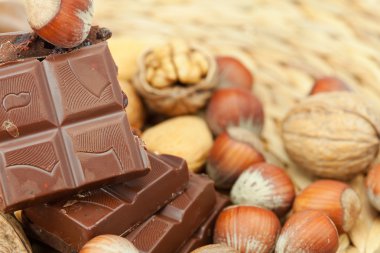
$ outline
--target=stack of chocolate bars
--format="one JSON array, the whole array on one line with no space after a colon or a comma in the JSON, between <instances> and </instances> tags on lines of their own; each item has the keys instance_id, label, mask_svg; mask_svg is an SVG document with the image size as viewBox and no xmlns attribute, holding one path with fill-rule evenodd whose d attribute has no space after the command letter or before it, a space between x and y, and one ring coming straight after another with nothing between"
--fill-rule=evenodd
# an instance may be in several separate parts
<instances>
[{"instance_id":1,"label":"stack of chocolate bars","mask_svg":"<svg viewBox=\"0 0 380 253\"><path fill-rule=\"evenodd\" d=\"M143 143L131 130L124 109L127 103L126 97L122 94L117 79L117 69L105 41L109 36L106 30L95 27L86 41L77 48L69 50L58 49L32 34L0 34L0 207L3 213L23 209L23 225L28 235L60 252L78 252L87 241L98 235L113 234L127 238L142 252L189 252L195 248L210 242L212 224L220 210L227 204L227 199L215 193L213 182L203 175L189 174L186 163L182 159L167 155L156 155L145 150Z\"/></svg>"}]
</instances>

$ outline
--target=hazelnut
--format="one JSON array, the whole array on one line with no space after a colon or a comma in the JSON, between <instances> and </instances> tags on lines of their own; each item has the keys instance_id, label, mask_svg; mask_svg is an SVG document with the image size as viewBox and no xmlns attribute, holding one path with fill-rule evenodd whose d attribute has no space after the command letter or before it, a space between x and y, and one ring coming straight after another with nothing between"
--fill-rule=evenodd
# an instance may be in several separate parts
<instances>
[{"instance_id":1,"label":"hazelnut","mask_svg":"<svg viewBox=\"0 0 380 253\"><path fill-rule=\"evenodd\" d=\"M294 185L289 177L283 169L267 163L258 163L251 166L241 174L233 186L231 193L231 199L234 204L243 205L250 205L257 206L274 211L277 215L282 216L291 208L295 195Z\"/></svg>"},{"instance_id":2,"label":"hazelnut","mask_svg":"<svg viewBox=\"0 0 380 253\"><path fill-rule=\"evenodd\" d=\"M236 249L240 252L249 253L268 253L273 251L277 237L281 228L280 221L274 213L268 210L262 208L251 206L231 206L226 208L222 211L217 219L214 231L214 243L225 244Z\"/></svg>"},{"instance_id":3,"label":"hazelnut","mask_svg":"<svg viewBox=\"0 0 380 253\"><path fill-rule=\"evenodd\" d=\"M334 77L322 77L324 78L317 79L314 84L310 92L310 95L314 95L318 93L328 92L337 91L351 91L351 90L346 83L339 79Z\"/></svg>"},{"instance_id":4,"label":"hazelnut","mask_svg":"<svg viewBox=\"0 0 380 253\"><path fill-rule=\"evenodd\" d=\"M79 253L117 253L121 252L126 253L137 253L139 252L131 242L124 238L119 236L113 235L101 235L92 239L86 243L80 251Z\"/></svg>"},{"instance_id":5,"label":"hazelnut","mask_svg":"<svg viewBox=\"0 0 380 253\"><path fill-rule=\"evenodd\" d=\"M296 252L311 253L335 253L339 246L339 238L337 230L334 224L329 217L322 213L317 211L302 211L304 212L295 213L287 220L282 229L277 242L275 250L276 253L292 253Z\"/></svg>"},{"instance_id":6,"label":"hazelnut","mask_svg":"<svg viewBox=\"0 0 380 253\"><path fill-rule=\"evenodd\" d=\"M217 137L210 151L207 163L207 173L215 182L216 187L222 189L230 189L241 173L255 163L260 163L266 161L262 153L262 148L260 140L253 134L245 129L235 128L230 128L228 131L221 134Z\"/></svg>"},{"instance_id":7,"label":"hazelnut","mask_svg":"<svg viewBox=\"0 0 380 253\"><path fill-rule=\"evenodd\" d=\"M379 211L380 211L380 164L376 164L378 165L373 166L371 170L369 172L367 176L366 181L367 194L371 204Z\"/></svg>"},{"instance_id":8,"label":"hazelnut","mask_svg":"<svg viewBox=\"0 0 380 253\"><path fill-rule=\"evenodd\" d=\"M31 27L39 36L57 47L68 48L76 47L86 39L90 31L93 17L93 0L88 0L26 0L26 5L28 20Z\"/></svg>"},{"instance_id":9,"label":"hazelnut","mask_svg":"<svg viewBox=\"0 0 380 253\"><path fill-rule=\"evenodd\" d=\"M229 127L234 126L245 128L256 133L260 133L263 126L264 116L263 107L261 103L252 92L238 88L228 88L217 90L212 96L206 111L206 119L209 126L214 134L217 135L224 131Z\"/></svg>"},{"instance_id":10,"label":"hazelnut","mask_svg":"<svg viewBox=\"0 0 380 253\"><path fill-rule=\"evenodd\" d=\"M220 244L210 244L197 249L191 252L192 253L238 253L238 251L228 246Z\"/></svg>"},{"instance_id":11,"label":"hazelnut","mask_svg":"<svg viewBox=\"0 0 380 253\"><path fill-rule=\"evenodd\" d=\"M366 171L377 155L379 150L380 119L375 107L370 105L364 98L354 93L348 92L332 92L318 94L309 97L294 107L288 114L283 121L282 126L282 137L285 148L289 156L299 167L309 171L315 175L327 178L331 178L345 180L349 179L362 172Z\"/></svg>"},{"instance_id":12,"label":"hazelnut","mask_svg":"<svg viewBox=\"0 0 380 253\"><path fill-rule=\"evenodd\" d=\"M219 87L236 87L245 89L251 91L253 86L254 79L250 70L240 61L236 58L229 56L218 56L216 59L218 67L219 79Z\"/></svg>"},{"instance_id":13,"label":"hazelnut","mask_svg":"<svg viewBox=\"0 0 380 253\"><path fill-rule=\"evenodd\" d=\"M294 203L293 210L296 212L307 210L315 210L323 212L330 217L337 227L339 233L348 232L353 226L360 213L361 207L361 203L359 198L355 191L347 184L333 180L318 180L306 187L296 198Z\"/></svg>"}]
</instances>

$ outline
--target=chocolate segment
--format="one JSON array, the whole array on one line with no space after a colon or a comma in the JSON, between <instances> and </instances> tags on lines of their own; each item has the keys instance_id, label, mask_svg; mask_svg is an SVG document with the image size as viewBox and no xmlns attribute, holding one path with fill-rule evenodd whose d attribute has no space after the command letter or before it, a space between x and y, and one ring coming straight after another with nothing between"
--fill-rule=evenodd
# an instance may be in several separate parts
<instances>
[{"instance_id":1,"label":"chocolate segment","mask_svg":"<svg viewBox=\"0 0 380 253\"><path fill-rule=\"evenodd\" d=\"M114 234L121 235L127 233L185 190L188 182L188 173L187 166L184 160L173 156L158 156L153 154L149 154L150 161L152 165L152 170L148 175L128 182L103 188L78 195L68 200L32 207L24 210L23 216L27 229L33 237L62 252L75 252L80 250L87 241L98 235L107 234Z\"/></svg>"},{"instance_id":2,"label":"chocolate segment","mask_svg":"<svg viewBox=\"0 0 380 253\"><path fill-rule=\"evenodd\" d=\"M217 199L216 204L212 212L208 217L207 221L202 224L201 226L192 236L181 249L176 252L178 253L189 253L196 249L205 245L212 244L213 240L213 231L216 220L219 214L230 202L228 198L220 194L217 194Z\"/></svg>"},{"instance_id":3,"label":"chocolate segment","mask_svg":"<svg viewBox=\"0 0 380 253\"><path fill-rule=\"evenodd\" d=\"M84 190L142 176L149 172L150 167L149 160L140 139L132 133L124 109L124 98L117 80L117 71L106 43L106 41L68 53L48 56L42 61L31 59L22 60L0 66L0 210L11 211L28 207L34 204L54 200L63 196L77 193Z\"/></svg>"},{"instance_id":4,"label":"chocolate segment","mask_svg":"<svg viewBox=\"0 0 380 253\"><path fill-rule=\"evenodd\" d=\"M201 225L208 217L208 216L213 209L216 203L216 194L213 182L205 176L191 174L188 187L185 192L174 200L158 213L154 215L131 233L125 237L130 240L141 253L149 253L176 252L191 236Z\"/></svg>"}]
</instances>

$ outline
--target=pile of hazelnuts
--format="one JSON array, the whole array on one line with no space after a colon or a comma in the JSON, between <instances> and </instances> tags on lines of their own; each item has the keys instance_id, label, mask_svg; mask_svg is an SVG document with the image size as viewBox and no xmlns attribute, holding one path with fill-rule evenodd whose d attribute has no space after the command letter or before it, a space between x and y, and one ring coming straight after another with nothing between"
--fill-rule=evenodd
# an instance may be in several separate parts
<instances>
[{"instance_id":1,"label":"pile of hazelnuts","mask_svg":"<svg viewBox=\"0 0 380 253\"><path fill-rule=\"evenodd\" d=\"M253 78L250 71L239 61L230 57L219 57L217 60L222 81L222 85L213 95L208 105L206 113L206 119L209 126L216 138L208 159L206 172L213 179L218 189L229 193L233 205L224 209L217 219L214 231L214 243L228 246L240 252L257 252L262 253L275 251L279 253L306 252L321 252L328 253L337 252L339 245L339 236L350 231L353 227L359 215L361 208L361 202L356 192L346 183L337 180L321 179L314 182L304 189L296 197L296 189L285 169L270 163L266 161L266 152L260 136L264 121L264 112L263 107L259 100L252 92ZM339 79L332 77L325 77L316 80L309 96L319 93L334 91L350 91L349 86ZM380 175L380 166L374 168L369 174L367 182L369 197L380 210L380 199L375 200L375 195L380 191L380 180L376 180L374 174ZM194 252L218 252L207 247Z\"/></svg>"}]
</instances>

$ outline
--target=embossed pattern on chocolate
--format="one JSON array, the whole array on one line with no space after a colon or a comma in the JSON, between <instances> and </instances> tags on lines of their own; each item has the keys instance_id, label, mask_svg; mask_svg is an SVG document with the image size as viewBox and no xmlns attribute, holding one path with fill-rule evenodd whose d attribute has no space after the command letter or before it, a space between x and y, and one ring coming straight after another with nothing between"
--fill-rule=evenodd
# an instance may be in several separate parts
<instances>
[{"instance_id":1,"label":"embossed pattern on chocolate","mask_svg":"<svg viewBox=\"0 0 380 253\"><path fill-rule=\"evenodd\" d=\"M78 195L71 198L53 203L35 206L24 210L23 215L24 225L31 236L62 252L78 252L86 242L96 236L104 234L110 234L123 235L128 233L167 203L185 190L189 179L187 165L183 159L166 155L159 156L149 153L149 157L152 165L152 171L145 176L132 180L128 182L110 186Z\"/></svg>"},{"instance_id":2,"label":"embossed pattern on chocolate","mask_svg":"<svg viewBox=\"0 0 380 253\"><path fill-rule=\"evenodd\" d=\"M117 70L106 43L102 42L97 44L79 49L70 53L48 56L43 59L25 59L0 66L0 210L7 211L23 208L42 201L49 201L64 195L71 194L94 187L144 175L149 171L150 164L140 139L132 134L124 109L124 99L117 80Z\"/></svg>"},{"instance_id":3,"label":"embossed pattern on chocolate","mask_svg":"<svg viewBox=\"0 0 380 253\"><path fill-rule=\"evenodd\" d=\"M201 226L192 236L186 243L182 248L176 251L178 253L190 253L194 250L200 247L208 244L212 244L213 240L213 231L216 219L221 211L229 204L230 200L226 197L218 193L216 203L211 214L210 214L205 222Z\"/></svg>"},{"instance_id":4,"label":"embossed pattern on chocolate","mask_svg":"<svg viewBox=\"0 0 380 253\"><path fill-rule=\"evenodd\" d=\"M191 174L188 187L184 193L178 197L159 212L154 215L132 232L125 237L130 240L141 253L150 253L175 252L186 243L186 242L208 217L212 211L216 203L216 194L213 182L205 176L195 174Z\"/></svg>"}]
</instances>

